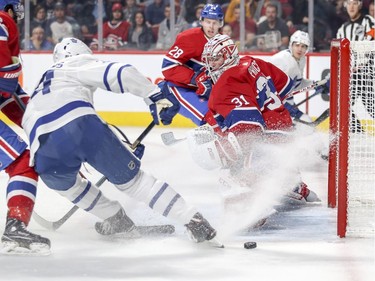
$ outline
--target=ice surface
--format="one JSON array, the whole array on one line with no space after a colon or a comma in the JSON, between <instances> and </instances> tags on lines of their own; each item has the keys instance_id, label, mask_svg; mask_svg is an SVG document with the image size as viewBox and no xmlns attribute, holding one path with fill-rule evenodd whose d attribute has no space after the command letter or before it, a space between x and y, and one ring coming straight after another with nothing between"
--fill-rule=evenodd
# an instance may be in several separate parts
<instances>
[{"instance_id":1,"label":"ice surface","mask_svg":"<svg viewBox=\"0 0 375 281\"><path fill-rule=\"evenodd\" d=\"M219 237L225 245L224 249L213 248L206 244L195 244L188 240L183 226L176 224L176 234L168 236L110 240L102 237L94 231L95 217L80 210L55 232L44 229L33 220L30 225L30 230L50 238L52 245L52 254L47 257L0 256L0 272L1 280L137 280L262 280L315 281L319 280L342 281L372 281L375 277L375 248L374 239L357 239L351 238L339 239L336 235L336 210L327 208L327 164L322 160L302 168L302 179L322 198L322 203L294 210L279 212L271 216L263 228L251 231L234 231L261 214L268 202L264 199L272 189L278 187L272 185L265 188L256 208L247 207L229 215L223 208L223 195L222 188L218 181L220 171L204 171L194 163L190 156L185 141L170 147L164 146L160 138L160 133L174 130L176 137L184 137L186 130L171 128L155 128L145 140L146 150L143 162L143 169L168 182L190 203L195 205L218 230ZM135 202L119 192L106 182L102 188L106 195L120 201L137 224L175 223L151 211L142 203ZM40 183L35 211L48 220L56 220L63 216L73 205ZM0 230L2 233L5 223L6 203L4 195L0 200ZM141 133L142 128L122 128L132 141ZM87 171L82 167L82 172L95 183L101 177L88 166ZM255 249L244 250L243 243L247 241L256 241L259 246ZM1 188L5 191L7 178L4 171L1 175ZM305 155L301 155L301 159L307 159Z\"/></svg>"}]
</instances>

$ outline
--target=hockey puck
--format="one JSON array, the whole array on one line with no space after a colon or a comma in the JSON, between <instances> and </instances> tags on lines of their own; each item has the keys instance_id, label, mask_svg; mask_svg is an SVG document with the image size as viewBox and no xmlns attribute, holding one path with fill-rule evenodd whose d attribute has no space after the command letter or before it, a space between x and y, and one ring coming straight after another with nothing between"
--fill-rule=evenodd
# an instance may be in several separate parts
<instances>
[{"instance_id":1,"label":"hockey puck","mask_svg":"<svg viewBox=\"0 0 375 281\"><path fill-rule=\"evenodd\" d=\"M255 242L245 242L244 244L244 248L247 249L253 249L257 247L257 243Z\"/></svg>"}]
</instances>

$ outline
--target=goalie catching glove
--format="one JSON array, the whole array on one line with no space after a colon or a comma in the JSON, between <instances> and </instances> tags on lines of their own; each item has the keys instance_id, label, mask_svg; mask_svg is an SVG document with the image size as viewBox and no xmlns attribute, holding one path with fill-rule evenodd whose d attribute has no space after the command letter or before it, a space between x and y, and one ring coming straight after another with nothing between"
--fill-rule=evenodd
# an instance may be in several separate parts
<instances>
[{"instance_id":1,"label":"goalie catching glove","mask_svg":"<svg viewBox=\"0 0 375 281\"><path fill-rule=\"evenodd\" d=\"M160 92L154 93L146 98L146 102L149 106L155 124L159 126L160 122L164 125L170 125L174 117L179 111L180 107L179 103L172 93L170 92L168 87L165 81L161 81L158 85Z\"/></svg>"}]
</instances>

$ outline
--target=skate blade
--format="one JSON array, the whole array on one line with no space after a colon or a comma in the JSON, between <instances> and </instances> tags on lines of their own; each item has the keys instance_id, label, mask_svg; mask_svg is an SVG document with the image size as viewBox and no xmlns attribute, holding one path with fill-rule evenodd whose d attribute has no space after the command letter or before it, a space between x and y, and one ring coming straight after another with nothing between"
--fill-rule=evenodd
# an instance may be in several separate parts
<instances>
[{"instance_id":1,"label":"skate blade","mask_svg":"<svg viewBox=\"0 0 375 281\"><path fill-rule=\"evenodd\" d=\"M30 256L47 256L51 254L50 248L48 245L39 243L34 243L30 244L30 248L21 247L18 243L14 242L3 242L2 244L2 248L0 248L0 254L3 255L9 255Z\"/></svg>"},{"instance_id":2,"label":"skate blade","mask_svg":"<svg viewBox=\"0 0 375 281\"><path fill-rule=\"evenodd\" d=\"M212 239L207 241L210 246L216 248L225 248L224 244L222 242L215 238Z\"/></svg>"}]
</instances>

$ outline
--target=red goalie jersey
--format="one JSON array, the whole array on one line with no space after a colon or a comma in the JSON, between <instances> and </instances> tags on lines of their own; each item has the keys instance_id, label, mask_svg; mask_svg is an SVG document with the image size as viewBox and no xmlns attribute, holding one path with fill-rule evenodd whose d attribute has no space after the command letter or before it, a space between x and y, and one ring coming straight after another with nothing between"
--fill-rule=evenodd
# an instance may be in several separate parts
<instances>
[{"instance_id":1,"label":"red goalie jersey","mask_svg":"<svg viewBox=\"0 0 375 281\"><path fill-rule=\"evenodd\" d=\"M288 111L284 107L282 102L291 89L293 84L291 79L283 72L271 63L250 56L246 56L241 58L238 64L224 71L214 86L212 90L208 105L218 124L223 128L235 133L258 133L267 130L285 130L291 128L292 121Z\"/></svg>"}]
</instances>

